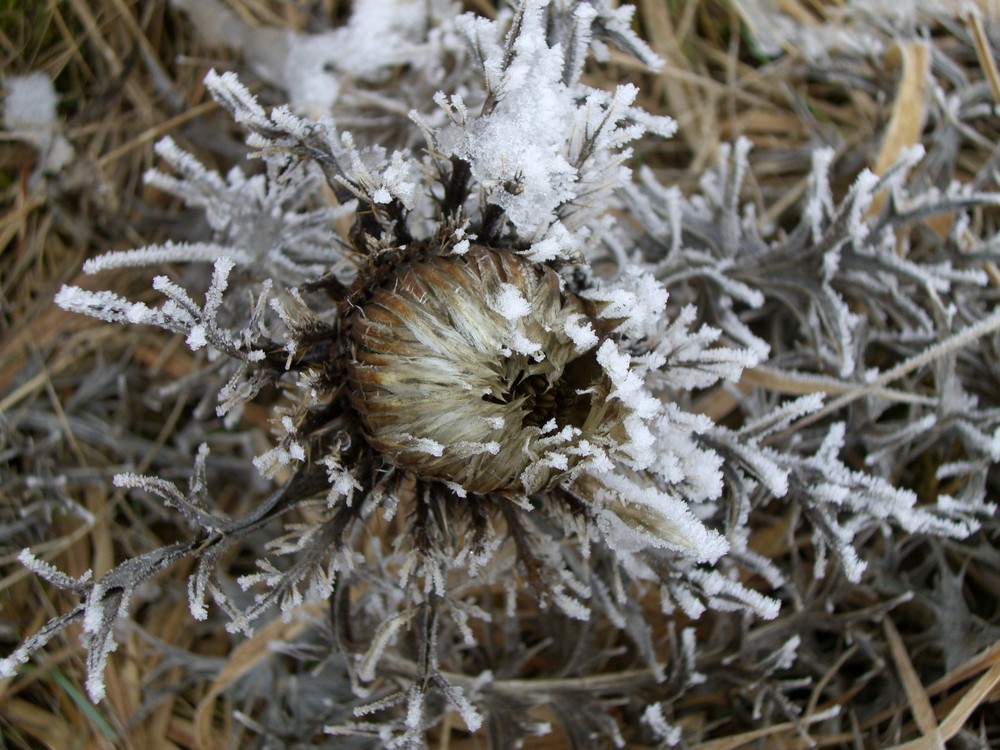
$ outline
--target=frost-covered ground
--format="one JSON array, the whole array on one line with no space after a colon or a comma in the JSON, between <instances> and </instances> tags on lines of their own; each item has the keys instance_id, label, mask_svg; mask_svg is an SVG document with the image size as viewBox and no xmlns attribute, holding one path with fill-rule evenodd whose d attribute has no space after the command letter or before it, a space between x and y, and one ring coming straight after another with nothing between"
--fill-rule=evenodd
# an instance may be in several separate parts
<instances>
[{"instance_id":1,"label":"frost-covered ground","mask_svg":"<svg viewBox=\"0 0 1000 750\"><path fill-rule=\"evenodd\" d=\"M997 463L1000 459L1000 251L996 223L1000 26L993 6L865 2L812 8L800 3L525 2L510 7L417 0L364 0L342 8L178 0L138 10L75 7L17 38L39 57L6 77L3 125L11 148L5 237L2 414L5 688L0 714L16 746L63 743L83 729L97 746L303 747L542 746L738 747L757 741L781 746L988 747L1000 740L989 693L1000 683ZM113 101L114 121L96 118Z\"/></svg>"}]
</instances>

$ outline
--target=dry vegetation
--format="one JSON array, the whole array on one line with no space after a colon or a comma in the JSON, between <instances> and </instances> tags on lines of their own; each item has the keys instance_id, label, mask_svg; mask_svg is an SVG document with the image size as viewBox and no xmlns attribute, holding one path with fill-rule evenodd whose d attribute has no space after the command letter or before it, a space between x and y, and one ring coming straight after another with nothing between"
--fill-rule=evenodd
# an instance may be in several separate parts
<instances>
[{"instance_id":1,"label":"dry vegetation","mask_svg":"<svg viewBox=\"0 0 1000 750\"><path fill-rule=\"evenodd\" d=\"M185 531L168 512L112 488L110 477L125 468L182 481L198 440L185 432L200 404L184 381L193 361L181 338L148 329L116 327L59 310L50 302L62 283L94 284L78 270L94 254L199 234L201 218L142 184L142 174L155 163L151 145L168 134L221 170L241 160L245 147L226 114L207 98L201 80L212 66L252 75L231 50L204 47L186 19L165 0L0 0L0 52L4 77L41 69L54 79L75 159L62 174L38 183L31 179L37 156L28 144L0 135L0 654L75 602L20 567L15 558L25 545L72 576L103 573L127 556L183 537ZM782 685L802 713L756 717L740 671L760 656L740 633L741 619L707 615L699 624L707 683L672 704L689 747L704 750L817 747L872 748L996 747L1000 740L1000 606L1000 528L994 518L967 542L872 536L873 573L856 586L836 575L811 583L809 560L790 563L809 598L837 603L833 612L787 607L776 621L753 629L761 643L781 643L795 633L803 637L802 668L788 680L812 674L812 682ZM813 145L835 143L839 153L835 182L842 192L862 166L882 170L921 136L924 103L931 95L927 46L905 41L883 60L852 59L822 75L792 49L772 59L759 51L737 6L723 0L637 0L643 36L669 64L655 77L614 56L591 80L637 80L647 109L673 115L681 126L673 141L648 143L638 156L684 189L692 189L724 144L746 135L755 143L750 194L770 211L761 221L785 222L803 193ZM194 623L186 609L183 564L140 594L107 674L107 699L95 707L86 696L76 625L13 678L0 681L0 748L195 748L307 746L303 737L260 739L260 716L294 715L291 703L315 698L317 674L283 674L269 641L294 642L304 624L273 621L248 641L229 636L215 623ZM214 455L219 504L237 514L261 496L247 459L267 446L268 412L260 406L248 409L228 455ZM1000 83L983 23L971 17L932 28L931 46L959 63L968 79L987 82L1000 103ZM569 702L577 693L614 698L624 683L640 702L658 695L646 671L630 672L609 656L590 680L563 681L540 655L528 671ZM346 13L338 0L229 0L228 4L248 22L311 30ZM770 559L796 560L803 552L785 530L792 519L775 507L771 526L756 529L753 548ZM1000 123L955 154L954 179L971 181L995 155ZM783 0L781 7L810 24L835 23L837 0ZM431 737L432 747L484 747L458 728ZM847 733L829 734L816 719L836 705L849 718ZM124 271L113 288L136 299L147 293L148 280ZM925 498L941 491L929 467L905 479ZM722 390L701 402L702 410L724 419L735 402ZM769 381L766 372L749 372L743 386L778 389L798 386ZM627 726L637 726L634 701L613 709ZM559 731L526 747L568 747ZM281 94L261 86L254 89L266 103L279 103ZM331 679L330 700L339 700L347 686ZM230 563L234 575L250 564L237 554ZM469 1L475 11L492 13L486 0ZM561 636L538 623L538 639ZM296 660L315 643L298 642ZM949 229L946 215L933 229Z\"/></svg>"}]
</instances>

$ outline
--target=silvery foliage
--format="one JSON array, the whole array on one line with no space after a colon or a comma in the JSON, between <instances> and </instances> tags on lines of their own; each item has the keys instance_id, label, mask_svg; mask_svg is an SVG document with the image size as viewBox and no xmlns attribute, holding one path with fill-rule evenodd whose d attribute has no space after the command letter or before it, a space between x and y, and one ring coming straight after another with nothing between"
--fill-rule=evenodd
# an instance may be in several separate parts
<instances>
[{"instance_id":1,"label":"silvery foliage","mask_svg":"<svg viewBox=\"0 0 1000 750\"><path fill-rule=\"evenodd\" d=\"M172 172L153 171L148 182L205 211L213 236L202 243L171 243L97 257L84 270L213 264L203 301L163 274L152 284L166 300L157 308L113 294L66 287L56 297L62 307L115 323L151 325L183 335L215 387L218 414L232 424L263 386L281 382L294 391L299 403L278 419L277 443L254 464L279 486L250 515L233 519L213 509L206 473L207 447L200 448L187 490L158 477L119 474L116 485L145 492L181 513L195 531L193 539L128 560L97 580L71 579L25 551L21 561L45 579L80 596L83 603L47 625L0 665L6 675L71 622L82 620L92 698L103 696L102 671L114 644L113 627L137 587L180 558L197 557L188 590L193 617L206 619L211 600L228 616L230 631L247 633L275 607L289 618L303 602L328 600L375 634L365 643L343 643L352 682L360 695L384 668L414 680L355 709L358 722L329 727L330 733L375 736L392 745L416 744L450 705L474 731L515 700L487 669L471 678L447 672L439 662L443 636L472 647L475 622L514 618L513 563L545 572L538 592L544 604L583 621L597 613L627 633L655 679L697 684L692 630L682 632L678 664L661 665L638 601L650 586L659 593L663 611L697 618L709 608L775 617L779 602L736 581L740 570L751 570L780 592L785 574L748 545L751 511L776 499L795 508L812 528L816 576L829 575L828 550L849 580L860 580L866 564L854 541L877 528L964 538L993 507L986 502L986 472L1000 457L1000 407L982 407L974 389L979 361L962 358L963 349L995 335L1000 322L982 263L997 256L995 237L948 252L969 237L957 228L938 251L904 247L910 235L898 231L931 212L957 212L959 228L969 210L998 200L977 190L909 191L907 180L923 155L914 150L882 178L864 172L838 203L828 184L832 153L818 150L800 224L789 231L761 230L753 205L741 203L749 146L739 141L704 178L700 193L686 197L645 169L633 181L628 144L643 136L668 137L674 125L637 107L634 86L597 91L579 80L587 58L616 43L652 67L659 62L630 29L629 12L606 3L527 2L492 22L436 4L419 37L382 65L459 71L418 103L383 92L382 110L409 112L399 150L381 147L384 119L359 117L347 131L352 93L347 75L322 100L337 116L311 119L286 106L266 111L231 72L207 76L208 90L245 130L266 171L250 178L237 168L222 177L167 139L157 149ZM473 241L517 250L533 261L555 265L617 325L618 343L599 354L601 365L636 415L624 451L632 461L606 467L592 493L596 504L623 500L653 507L672 497L701 550L651 542L606 514L584 524L538 507L501 508L512 539L498 538L485 518L480 537L425 540L422 549L360 550L364 521L393 517L402 499L369 488L345 441L313 441L301 414L323 412L314 373L304 366L313 340L335 325L331 312L306 300L308 290L349 285L355 258L333 227L344 216L356 217L355 229L373 258L414 240L441 242L459 254ZM918 455L931 441L960 444L962 457L937 469L959 491L918 506L915 492L894 485L894 457ZM737 398L747 417L739 427L725 426L691 410L692 392L736 382L747 367L797 398L781 399L773 392ZM234 595L215 575L223 554L299 508L318 522L287 521L255 572L238 581L252 599ZM474 595L483 582L507 590L505 609L487 609ZM365 3L337 41L363 45ZM677 736L655 704L642 719L666 740ZM413 663L394 652L407 632L421 634ZM882 372L866 362L876 344L897 363ZM845 447L860 447L869 461L865 471L845 464ZM759 668L767 676L794 658L794 646ZM853 425L881 418L878 429L851 438ZM615 272L599 278L587 268L610 259ZM345 593L353 579L367 584L356 602ZM380 80L384 67L357 73L356 78ZM612 205L632 220L617 223L606 210ZM869 211L875 196L888 194L883 210ZM338 207L325 207L329 187Z\"/></svg>"},{"instance_id":2,"label":"silvery foliage","mask_svg":"<svg viewBox=\"0 0 1000 750\"><path fill-rule=\"evenodd\" d=\"M986 499L986 473L1000 457L1000 424L996 408L979 408L979 398L965 390L976 383L974 371L962 365L962 350L982 337L994 337L1000 320L984 261L996 256L995 238L956 248L935 248L936 257L899 243L911 241L904 229L930 216L996 204L999 196L962 187L910 194L904 179L924 155L918 146L881 178L864 171L838 205L834 203L828 179L833 150L816 149L807 201L796 228L761 236L753 204L740 205L741 186L748 169L749 142L742 139L702 181L702 192L689 198L659 183L647 169L620 194L645 233L619 236L610 248L634 247L668 289L683 290L709 321L765 359L775 345L782 353L757 370L786 392L814 392L772 410L747 401L751 418L735 434L716 426L707 434L714 447L729 459L744 518L760 486L799 505L813 524L817 574L823 573L826 549L834 550L850 580L858 581L864 567L850 541L876 519L889 520L908 532L963 537L977 528L976 516L996 510ZM961 444L964 460L940 465L936 477L958 479L959 495L939 494L936 507L918 506L914 491L892 486L893 459L920 454L926 445ZM789 438L792 427L802 428L857 401L863 405L851 415L855 421L875 419L899 404L907 414L865 434L867 472L852 471L841 462L847 424L838 419L811 438L815 452L810 455ZM875 346L890 348L901 362L883 372L863 365L864 353ZM892 197L880 213L869 212L874 198L886 192ZM968 241L959 221L950 243ZM821 392L837 395L824 407ZM751 329L746 320L766 321ZM748 444L760 449L745 453Z\"/></svg>"}]
</instances>

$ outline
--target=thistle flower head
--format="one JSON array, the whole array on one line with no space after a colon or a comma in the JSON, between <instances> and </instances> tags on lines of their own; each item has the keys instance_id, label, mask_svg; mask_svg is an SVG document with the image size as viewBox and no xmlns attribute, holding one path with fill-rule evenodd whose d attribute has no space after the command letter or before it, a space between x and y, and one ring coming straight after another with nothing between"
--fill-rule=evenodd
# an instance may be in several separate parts
<instances>
[{"instance_id":1,"label":"thistle flower head","mask_svg":"<svg viewBox=\"0 0 1000 750\"><path fill-rule=\"evenodd\" d=\"M532 264L511 252L477 246L464 255L435 256L404 263L355 310L346 323L350 352L351 402L363 420L367 441L389 461L424 478L450 482L469 492L537 492L576 465L584 454L578 445L608 445L621 430L623 403L608 399L612 384L595 359L597 337L593 305L565 290L553 269Z\"/></svg>"}]
</instances>

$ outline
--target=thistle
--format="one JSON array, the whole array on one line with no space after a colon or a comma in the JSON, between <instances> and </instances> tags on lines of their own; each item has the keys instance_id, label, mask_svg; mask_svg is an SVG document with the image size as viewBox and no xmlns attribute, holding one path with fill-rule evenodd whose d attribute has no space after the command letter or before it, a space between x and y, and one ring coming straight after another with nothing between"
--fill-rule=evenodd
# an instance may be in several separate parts
<instances>
[{"instance_id":1,"label":"thistle","mask_svg":"<svg viewBox=\"0 0 1000 750\"><path fill-rule=\"evenodd\" d=\"M471 730L508 721L510 692L493 673L491 635L529 610L546 620L606 627L650 683L687 687L698 683L694 629L670 630L668 656L645 615L653 599L662 613L697 619L709 609L775 618L786 575L749 546L750 511L775 501L796 504L813 525L816 575L827 575L827 548L848 580L859 581L867 565L853 545L865 530L888 525L950 537L969 535L988 506L976 493L917 508L916 494L844 463L845 423L827 422L801 440L784 440L788 432L826 416L820 390L799 398L743 402L749 418L739 427L718 423L695 407L694 394L729 387L770 355L771 341L751 330L755 312L769 300L804 300L801 319L817 318L815 369L853 377L861 348L852 337L862 324L839 293L840 258L857 263L870 256L903 277L921 269L884 254L895 215L867 216L874 195L897 188L919 155L911 154L881 180L866 172L840 205L834 204L820 163L806 220L788 238L764 241L736 206L748 155L744 141L705 178L705 199L686 201L647 172L632 183L629 143L672 135L674 123L637 107L635 86L596 90L580 80L586 59L614 43L652 68L660 62L630 28L631 10L610 3L528 2L496 20L444 14L407 50L429 69L453 71L430 100L410 112L399 149L389 153L375 124L361 119L353 132L282 106L266 111L233 73L209 73L207 88L244 128L265 173L219 175L168 139L157 148L170 171L152 171L149 183L205 210L212 232L202 243L161 245L99 256L86 264L87 273L177 263L213 266L201 297L162 274L152 284L166 300L158 307L68 286L55 299L64 308L121 324L154 326L179 335L201 359L196 380L216 415L200 415L202 434L240 427L241 410L270 388L273 446L253 460L274 491L246 516L230 518L213 505L210 438L198 450L187 489L156 476L120 473L117 486L155 496L185 516L192 538L130 558L96 581L71 579L25 551L21 562L83 600L0 663L8 674L73 620L82 620L92 698L99 700L114 627L139 585L181 558L195 558L187 597L198 620L224 615L229 631L247 634L276 608L289 619L320 603L329 614L331 654L358 697L350 717L325 726L329 734L377 735L385 744L418 746L452 708ZM1000 327L995 314L889 372L906 374ZM269 541L235 592L218 570L225 555L265 533ZM966 430L980 462L998 452L995 414ZM927 407L932 398L904 398L876 377L856 394ZM758 665L762 679L793 662L796 640ZM661 739L677 736L655 701L642 714ZM816 280L794 267L796 256L820 255ZM979 281L945 268L933 288ZM961 210L995 200L981 196L947 206ZM323 101L335 114L345 105L332 93ZM618 223L612 208L637 220ZM539 730L523 720L518 735Z\"/></svg>"},{"instance_id":2,"label":"thistle","mask_svg":"<svg viewBox=\"0 0 1000 750\"><path fill-rule=\"evenodd\" d=\"M611 382L597 361L596 317L578 296L562 291L558 275L550 268L531 264L511 251L495 251L477 246L463 254L404 261L344 317L349 360L345 380L369 444L388 462L421 478L454 485L457 492L529 495L550 488L561 475L571 472L590 452L611 450L623 438L625 410L620 401L610 401Z\"/></svg>"}]
</instances>

